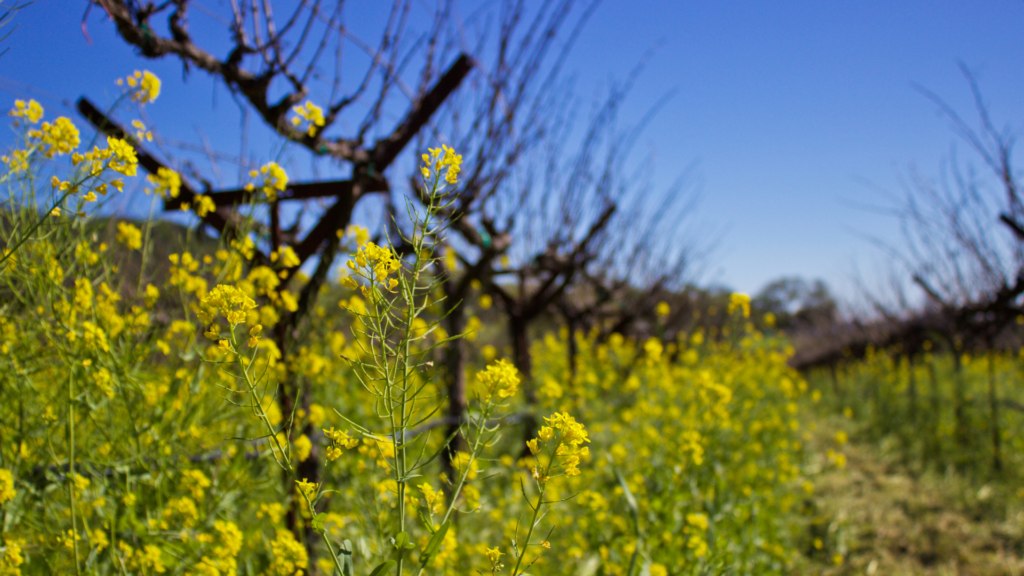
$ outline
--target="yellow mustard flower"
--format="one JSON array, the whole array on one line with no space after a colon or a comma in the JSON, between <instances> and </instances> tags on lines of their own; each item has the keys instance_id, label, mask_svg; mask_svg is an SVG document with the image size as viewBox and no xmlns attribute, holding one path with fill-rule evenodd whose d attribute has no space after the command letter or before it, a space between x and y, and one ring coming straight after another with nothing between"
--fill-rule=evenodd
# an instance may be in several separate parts
<instances>
[{"instance_id":1,"label":"yellow mustard flower","mask_svg":"<svg viewBox=\"0 0 1024 576\"><path fill-rule=\"evenodd\" d=\"M581 458L589 456L589 448L581 445L590 441L584 426L567 413L561 412L545 418L548 425L542 426L538 433L538 437L527 442L527 446L533 455L545 452L552 458L550 469L561 468L565 475L574 476L580 473L578 468ZM534 467L533 476L541 483L547 482L549 478L540 472L540 468Z\"/></svg>"},{"instance_id":2,"label":"yellow mustard flower","mask_svg":"<svg viewBox=\"0 0 1024 576\"><path fill-rule=\"evenodd\" d=\"M116 237L118 241L126 246L130 250L137 250L141 248L142 244L142 231L135 226L126 222L120 222L117 227L118 231Z\"/></svg>"},{"instance_id":3,"label":"yellow mustard flower","mask_svg":"<svg viewBox=\"0 0 1024 576\"><path fill-rule=\"evenodd\" d=\"M484 554L491 563L496 570L499 566L500 557L505 554L496 547L485 550Z\"/></svg>"},{"instance_id":4,"label":"yellow mustard flower","mask_svg":"<svg viewBox=\"0 0 1024 576\"><path fill-rule=\"evenodd\" d=\"M145 289L144 300L145 306L148 308L152 308L158 300L160 296L160 292L158 288L148 283Z\"/></svg>"},{"instance_id":5,"label":"yellow mustard flower","mask_svg":"<svg viewBox=\"0 0 1024 576\"><path fill-rule=\"evenodd\" d=\"M5 550L0 557L0 570L4 570L7 572L0 572L4 574L9 574L12 576L20 576L21 572L19 567L25 562L24 556L22 554L22 547L23 542L15 540L8 540L4 543Z\"/></svg>"},{"instance_id":6,"label":"yellow mustard flower","mask_svg":"<svg viewBox=\"0 0 1024 576\"><path fill-rule=\"evenodd\" d=\"M159 78L148 70L140 71L136 70L133 74L123 79L118 79L116 83L120 86L127 85L130 89L130 96L132 100L140 104L145 104L153 102L160 95L161 83Z\"/></svg>"},{"instance_id":7,"label":"yellow mustard flower","mask_svg":"<svg viewBox=\"0 0 1024 576\"><path fill-rule=\"evenodd\" d=\"M347 263L349 270L373 283L378 283L387 290L393 291L397 285L397 280L388 277L398 271L401 266L401 261L390 247L381 247L372 242L366 242ZM350 275L348 280L343 280L343 284L350 288L357 285ZM364 296L369 296L369 291L363 286Z\"/></svg>"},{"instance_id":8,"label":"yellow mustard flower","mask_svg":"<svg viewBox=\"0 0 1024 576\"><path fill-rule=\"evenodd\" d=\"M42 147L41 151L45 157L52 158L56 155L69 154L79 146L80 142L79 131L72 121L66 117L58 117L53 123L43 122L38 129L30 130L28 134L30 138L38 141Z\"/></svg>"},{"instance_id":9,"label":"yellow mustard flower","mask_svg":"<svg viewBox=\"0 0 1024 576\"><path fill-rule=\"evenodd\" d=\"M495 362L477 374L477 385L476 390L481 402L489 402L493 396L503 399L509 398L516 393L520 381L517 370L511 362L503 359Z\"/></svg>"},{"instance_id":10,"label":"yellow mustard flower","mask_svg":"<svg viewBox=\"0 0 1024 576\"><path fill-rule=\"evenodd\" d=\"M298 491L307 499L311 501L315 498L318 490L318 486L316 483L308 482L308 478L301 481L296 481Z\"/></svg>"},{"instance_id":11,"label":"yellow mustard flower","mask_svg":"<svg viewBox=\"0 0 1024 576\"><path fill-rule=\"evenodd\" d=\"M271 548L273 559L266 573L276 576L294 576L298 574L304 574L308 564L308 556L304 545L296 540L289 530L278 530L276 539L271 544Z\"/></svg>"},{"instance_id":12,"label":"yellow mustard flower","mask_svg":"<svg viewBox=\"0 0 1024 576\"><path fill-rule=\"evenodd\" d=\"M707 530L709 526L708 518L706 514L702 513L688 513L686 516L686 523L691 526L703 531Z\"/></svg>"},{"instance_id":13,"label":"yellow mustard flower","mask_svg":"<svg viewBox=\"0 0 1024 576\"><path fill-rule=\"evenodd\" d=\"M312 443L307 435L303 434L297 437L293 442L295 449L296 458L300 461L304 461L310 458L312 447Z\"/></svg>"},{"instance_id":14,"label":"yellow mustard flower","mask_svg":"<svg viewBox=\"0 0 1024 576\"><path fill-rule=\"evenodd\" d=\"M182 471L182 485L185 490L189 491L193 499L199 501L203 500L207 490L212 484L209 478L200 470L194 469Z\"/></svg>"},{"instance_id":15,"label":"yellow mustard flower","mask_svg":"<svg viewBox=\"0 0 1024 576\"><path fill-rule=\"evenodd\" d=\"M749 318L750 312L750 304L751 300L749 295L741 293L734 293L730 295L730 301L727 312L728 314L732 314L735 310L740 309L744 317L745 318Z\"/></svg>"},{"instance_id":16,"label":"yellow mustard flower","mask_svg":"<svg viewBox=\"0 0 1024 576\"><path fill-rule=\"evenodd\" d=\"M245 322L247 311L256 308L255 302L247 295L236 287L228 285L217 285L202 300L203 311L199 317L205 322L211 322L217 311L232 325L236 325Z\"/></svg>"},{"instance_id":17,"label":"yellow mustard flower","mask_svg":"<svg viewBox=\"0 0 1024 576\"><path fill-rule=\"evenodd\" d=\"M423 502L426 508L427 508L433 513L440 513L443 505L443 494L439 491L435 491L433 487L427 482L422 482L417 488L424 494Z\"/></svg>"},{"instance_id":18,"label":"yellow mustard flower","mask_svg":"<svg viewBox=\"0 0 1024 576\"><path fill-rule=\"evenodd\" d=\"M14 489L14 478L12 473L6 469L0 469L0 505L11 500L15 497L16 493Z\"/></svg>"},{"instance_id":19,"label":"yellow mustard flower","mask_svg":"<svg viewBox=\"0 0 1024 576\"><path fill-rule=\"evenodd\" d=\"M173 170L164 167L160 167L155 175L151 174L147 176L147 182L153 185L153 188L145 188L146 194L155 193L164 198L178 198L182 182L179 174Z\"/></svg>"},{"instance_id":20,"label":"yellow mustard flower","mask_svg":"<svg viewBox=\"0 0 1024 576\"><path fill-rule=\"evenodd\" d=\"M329 429L323 429L325 437L330 441L330 445L326 451L326 455L329 460L333 461L340 457L342 449L351 449L357 446L360 441L356 438L350 437L348 433L344 431L337 431L332 427ZM311 411L311 421L312 419L312 409Z\"/></svg>"},{"instance_id":21,"label":"yellow mustard flower","mask_svg":"<svg viewBox=\"0 0 1024 576\"><path fill-rule=\"evenodd\" d=\"M445 170L445 181L453 185L457 183L459 174L461 170L462 156L455 153L453 149L443 143L440 149L428 149L429 154L423 154L421 157L424 164L421 168L421 173L425 181L430 179L434 176L440 176L441 171Z\"/></svg>"},{"instance_id":22,"label":"yellow mustard flower","mask_svg":"<svg viewBox=\"0 0 1024 576\"><path fill-rule=\"evenodd\" d=\"M283 267L288 268L293 268L301 264L300 259L291 246L286 246L278 250L272 251L270 258L272 262L276 262L280 259Z\"/></svg>"},{"instance_id":23,"label":"yellow mustard flower","mask_svg":"<svg viewBox=\"0 0 1024 576\"><path fill-rule=\"evenodd\" d=\"M9 116L17 118L23 118L34 124L38 123L44 114L44 109L36 100L30 99L27 103L20 99L15 101L15 108L8 113Z\"/></svg>"},{"instance_id":24,"label":"yellow mustard flower","mask_svg":"<svg viewBox=\"0 0 1024 576\"><path fill-rule=\"evenodd\" d=\"M0 160L7 165L8 169L12 174L16 174L27 171L29 167L28 160L30 152L27 150L16 150L18 149L12 151L10 156L6 155L0 156Z\"/></svg>"},{"instance_id":25,"label":"yellow mustard flower","mask_svg":"<svg viewBox=\"0 0 1024 576\"><path fill-rule=\"evenodd\" d=\"M216 211L216 204L210 196L202 194L198 194L194 196L194 204L192 207L197 216L204 218L210 213Z\"/></svg>"},{"instance_id":26,"label":"yellow mustard flower","mask_svg":"<svg viewBox=\"0 0 1024 576\"><path fill-rule=\"evenodd\" d=\"M249 174L253 179L262 178L259 188L266 196L267 200L272 202L276 200L279 193L286 190L289 178L284 169L275 162L269 162L261 167L258 171L253 169ZM246 190L252 191L257 188L256 184L251 183L245 186Z\"/></svg>"},{"instance_id":27,"label":"yellow mustard flower","mask_svg":"<svg viewBox=\"0 0 1024 576\"><path fill-rule=\"evenodd\" d=\"M306 132L309 137L314 137L320 127L325 126L325 119L322 108L314 104L310 101L306 101L304 104L293 106L292 111L297 115L291 119L292 124L297 127L301 125L303 121L308 122Z\"/></svg>"}]
</instances>

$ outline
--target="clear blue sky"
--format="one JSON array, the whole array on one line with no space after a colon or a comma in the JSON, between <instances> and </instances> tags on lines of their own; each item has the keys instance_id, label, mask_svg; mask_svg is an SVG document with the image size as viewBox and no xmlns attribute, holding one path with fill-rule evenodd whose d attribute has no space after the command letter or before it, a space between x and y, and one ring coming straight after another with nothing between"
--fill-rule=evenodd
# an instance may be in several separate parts
<instances>
[{"instance_id":1,"label":"clear blue sky","mask_svg":"<svg viewBox=\"0 0 1024 576\"><path fill-rule=\"evenodd\" d=\"M622 79L649 48L662 41L633 92L621 119L634 122L668 90L679 90L645 134L641 147L657 153L657 181L666 186L686 164L698 160L703 199L698 218L723 231L721 245L704 279L752 293L781 274L824 278L839 294L851 294L850 280L857 269L870 279L889 264L881 253L857 235L870 234L894 241L898 238L897 222L851 206L854 202L884 203L875 187L899 193L900 174L915 166L922 174L935 175L956 139L934 105L912 87L915 82L940 95L968 117L973 109L969 89L956 64L961 61L975 72L997 123L1019 128L1024 108L1024 40L1024 4L1021 0L860 2L702 2L606 0L594 15L567 64L583 94ZM181 67L172 61L141 61L94 8L88 23L91 46L80 28L86 2L67 0L39 0L16 16L18 28L4 45L11 49L0 61L0 90L7 99L35 97L47 108L48 116L72 112L61 105L83 94L107 104L116 92L113 79L145 66L166 80L162 98L149 109L154 127L167 137L199 143L204 135L215 149L238 155L238 114L228 92L197 71L182 85ZM199 11L192 11L193 31L221 35L224 26ZM351 3L350 22L375 2ZM226 0L205 0L199 3L223 14ZM269 144L262 151L253 143L249 154L270 154ZM221 174L225 183L234 184L238 174Z\"/></svg>"}]
</instances>

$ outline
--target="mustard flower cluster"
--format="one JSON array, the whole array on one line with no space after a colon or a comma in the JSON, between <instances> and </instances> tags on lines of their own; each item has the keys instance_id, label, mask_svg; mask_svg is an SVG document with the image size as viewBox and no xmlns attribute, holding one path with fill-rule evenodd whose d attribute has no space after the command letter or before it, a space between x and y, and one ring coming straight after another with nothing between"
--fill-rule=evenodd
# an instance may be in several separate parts
<instances>
[{"instance_id":1,"label":"mustard flower cluster","mask_svg":"<svg viewBox=\"0 0 1024 576\"><path fill-rule=\"evenodd\" d=\"M340 457L343 448L348 449L354 448L359 444L359 440L350 436L346 431L335 431L332 426L330 429L323 429L324 436L331 442L326 451L326 456L328 460L333 461Z\"/></svg>"},{"instance_id":2,"label":"mustard flower cluster","mask_svg":"<svg viewBox=\"0 0 1024 576\"><path fill-rule=\"evenodd\" d=\"M536 455L543 452L549 454L551 458L547 473L541 471L538 467L534 469L534 477L542 484L549 480L550 471L560 467L566 475L571 476L580 474L578 467L581 458L589 456L589 448L581 445L586 442L590 442L583 424L578 422L568 414L563 412L544 418L548 425L541 427L538 433L538 437L527 442L527 446L532 454Z\"/></svg>"},{"instance_id":3,"label":"mustard flower cluster","mask_svg":"<svg viewBox=\"0 0 1024 576\"><path fill-rule=\"evenodd\" d=\"M433 514L441 513L444 502L444 496L443 492L437 491L427 482L423 482L417 487L423 495L423 505Z\"/></svg>"},{"instance_id":4,"label":"mustard flower cluster","mask_svg":"<svg viewBox=\"0 0 1024 576\"><path fill-rule=\"evenodd\" d=\"M142 232L135 226L126 222L119 222L117 228L118 231L116 237L117 241L125 245L130 250L137 250L141 248L142 244Z\"/></svg>"},{"instance_id":5,"label":"mustard flower cluster","mask_svg":"<svg viewBox=\"0 0 1024 576\"><path fill-rule=\"evenodd\" d=\"M209 554L202 556L196 567L197 574L204 576L218 576L237 573L238 564L237 557L243 546L243 536L237 525L231 521L215 520L214 527L217 537L215 541L216 545L212 547ZM200 535L204 541L210 538L206 535Z\"/></svg>"},{"instance_id":6,"label":"mustard flower cluster","mask_svg":"<svg viewBox=\"0 0 1024 576\"><path fill-rule=\"evenodd\" d=\"M44 109L37 101L31 100L27 103L20 99L15 101L15 108L10 111L8 115L15 118L22 118L28 120L29 123L34 124L38 123L44 115ZM15 120L14 126L19 126L19 121Z\"/></svg>"},{"instance_id":7,"label":"mustard flower cluster","mask_svg":"<svg viewBox=\"0 0 1024 576\"><path fill-rule=\"evenodd\" d=\"M247 293L256 296L265 296L270 303L277 307L282 307L293 313L297 308L298 304L296 296L286 289L280 289L281 279L288 275L284 271L278 272L267 266L255 266L245 278L238 283L239 287ZM271 325L276 323L277 316L270 316L272 308L268 307L262 307L261 314L266 311L267 316L261 316L262 321ZM291 263L292 259L285 256L279 255L279 259L286 260Z\"/></svg>"},{"instance_id":8,"label":"mustard flower cluster","mask_svg":"<svg viewBox=\"0 0 1024 576\"><path fill-rule=\"evenodd\" d=\"M362 246L366 244L370 237L370 232L366 227L353 224L347 227L344 233L340 230L337 233L339 241L344 235L353 239L356 247Z\"/></svg>"},{"instance_id":9,"label":"mustard flower cluster","mask_svg":"<svg viewBox=\"0 0 1024 576\"><path fill-rule=\"evenodd\" d=\"M139 141L144 141L151 142L153 139L153 135L152 131L148 130L145 125L141 120L135 119L130 122L136 130L135 134Z\"/></svg>"},{"instance_id":10,"label":"mustard flower cluster","mask_svg":"<svg viewBox=\"0 0 1024 576\"><path fill-rule=\"evenodd\" d=\"M4 546L6 549L0 557L0 574L15 576L20 576L21 572L19 567L25 562L20 542L14 541L7 541Z\"/></svg>"},{"instance_id":11,"label":"mustard flower cluster","mask_svg":"<svg viewBox=\"0 0 1024 576\"><path fill-rule=\"evenodd\" d=\"M292 533L287 530L278 530L276 539L271 544L273 560L266 574L277 576L295 576L304 573L309 564L307 552L304 545L296 540Z\"/></svg>"},{"instance_id":12,"label":"mustard flower cluster","mask_svg":"<svg viewBox=\"0 0 1024 576\"><path fill-rule=\"evenodd\" d=\"M141 71L136 70L133 74L123 79L117 79L117 85L122 87L126 85L129 89L130 98L134 101L140 104L145 104L153 102L160 95L161 83L159 78L147 70Z\"/></svg>"},{"instance_id":13,"label":"mustard flower cluster","mask_svg":"<svg viewBox=\"0 0 1024 576\"><path fill-rule=\"evenodd\" d=\"M15 127L19 127L24 120L33 125L39 123L44 114L44 109L37 101L31 100L27 103L22 100L16 100L14 108L7 114L16 119L13 123ZM15 149L8 155L0 156L0 160L6 165L10 173L15 174L28 170L28 160L32 151L28 150ZM33 131L39 136L43 135L41 131Z\"/></svg>"},{"instance_id":14,"label":"mustard flower cluster","mask_svg":"<svg viewBox=\"0 0 1024 576\"><path fill-rule=\"evenodd\" d=\"M79 146L80 142L79 131L72 121L66 117L58 117L53 123L43 122L38 129L29 130L28 134L29 138L36 141L40 144L43 155L48 158L52 158L57 155L69 154Z\"/></svg>"},{"instance_id":15,"label":"mustard flower cluster","mask_svg":"<svg viewBox=\"0 0 1024 576\"><path fill-rule=\"evenodd\" d=\"M131 177L137 174L138 159L135 150L127 141L108 136L107 141L108 147L103 149L94 146L93 150L89 151L84 154L74 153L71 158L74 165L87 164L89 176L97 176L106 168L123 175ZM109 183L122 192L124 184L122 180L118 179ZM104 195L107 190L106 184L102 184L96 188Z\"/></svg>"},{"instance_id":16,"label":"mustard flower cluster","mask_svg":"<svg viewBox=\"0 0 1024 576\"><path fill-rule=\"evenodd\" d=\"M192 293L201 298L206 295L208 285L206 279L199 274L191 274L198 271L201 261L188 252L180 254L169 254L168 259L171 264L169 268L170 273L169 284L182 289L188 293Z\"/></svg>"},{"instance_id":17,"label":"mustard flower cluster","mask_svg":"<svg viewBox=\"0 0 1024 576\"><path fill-rule=\"evenodd\" d=\"M56 176L51 177L51 185L53 189L64 194L60 201L69 195L87 191L81 198L87 202L95 202L98 198L97 194L106 195L110 186L123 190L124 182L118 179L93 185L91 189L85 188L85 183L88 179L98 177L107 169L126 176L134 176L137 171L137 158L134 149L126 141L111 137L107 138L108 147L104 149L95 148L85 154L75 152L80 143L79 130L71 120L62 116L51 122L41 122L44 112L42 107L32 99L28 103L18 100L9 114L18 126L22 122L37 126L26 131L27 148L12 150L10 154L0 157L8 169L8 175L28 171L30 158L37 152L47 158L68 154L72 154L72 163L76 166L88 161L87 172L74 181L63 181ZM58 217L61 213L61 207L53 206L50 214ZM85 216L80 211L77 216Z\"/></svg>"},{"instance_id":18,"label":"mustard flower cluster","mask_svg":"<svg viewBox=\"0 0 1024 576\"><path fill-rule=\"evenodd\" d=\"M315 497L318 490L318 484L311 482L304 478L302 481L296 481L296 487L300 494L307 500L312 501Z\"/></svg>"},{"instance_id":19,"label":"mustard flower cluster","mask_svg":"<svg viewBox=\"0 0 1024 576\"><path fill-rule=\"evenodd\" d=\"M398 279L388 277L401 268L401 261L391 248L379 246L372 242L367 242L347 263L348 268L355 274L366 279L372 284L377 284L392 292L398 284ZM346 287L354 289L359 285L351 275L344 278L342 282ZM369 296L369 290L365 286L361 288L364 296Z\"/></svg>"},{"instance_id":20,"label":"mustard flower cluster","mask_svg":"<svg viewBox=\"0 0 1024 576\"><path fill-rule=\"evenodd\" d=\"M233 326L245 322L248 310L256 308L255 302L243 292L236 287L227 285L218 285L211 290L202 300L201 304L202 308L200 319L207 323L213 322L217 311Z\"/></svg>"},{"instance_id":21,"label":"mustard flower cluster","mask_svg":"<svg viewBox=\"0 0 1024 576\"><path fill-rule=\"evenodd\" d=\"M245 190L252 192L258 189L266 195L267 200L272 202L276 200L278 193L282 192L286 190L289 178L284 169L275 162L269 162L261 167L258 171L254 170L250 171L249 176L254 179L261 178L259 185L254 182L246 184Z\"/></svg>"},{"instance_id":22,"label":"mustard flower cluster","mask_svg":"<svg viewBox=\"0 0 1024 576\"><path fill-rule=\"evenodd\" d=\"M191 207L198 217L203 218L208 214L216 210L216 205L214 201L210 196L202 194L196 194L193 199L193 203L182 203L182 209L187 210Z\"/></svg>"},{"instance_id":23,"label":"mustard flower cluster","mask_svg":"<svg viewBox=\"0 0 1024 576\"><path fill-rule=\"evenodd\" d=\"M0 505L15 498L16 493L14 489L14 480L13 475L8 469L0 469Z\"/></svg>"},{"instance_id":24,"label":"mustard flower cluster","mask_svg":"<svg viewBox=\"0 0 1024 576\"><path fill-rule=\"evenodd\" d=\"M297 115L291 118L291 122L295 127L299 127L305 120L308 124L306 131L309 137L313 137L321 127L325 126L325 120L322 108L314 104L310 101L307 101L302 105L293 106L292 110Z\"/></svg>"},{"instance_id":25,"label":"mustard flower cluster","mask_svg":"<svg viewBox=\"0 0 1024 576\"><path fill-rule=\"evenodd\" d=\"M706 533L709 527L709 523L708 516L703 513L687 513L685 518L687 526L684 532L690 534L687 540L687 547L691 549L696 557L700 558L706 556L708 551L708 547Z\"/></svg>"},{"instance_id":26,"label":"mustard flower cluster","mask_svg":"<svg viewBox=\"0 0 1024 576\"><path fill-rule=\"evenodd\" d=\"M11 174L17 174L26 171L29 167L28 160L30 152L27 150L21 150L17 149L12 151L10 155L6 155L0 156L0 161L7 165L8 169Z\"/></svg>"},{"instance_id":27,"label":"mustard flower cluster","mask_svg":"<svg viewBox=\"0 0 1024 576\"><path fill-rule=\"evenodd\" d=\"M126 566L131 570L136 570L142 573L163 573L167 570L163 560L161 548L155 545L146 545L140 549L136 549L122 540L119 542L118 547L125 561Z\"/></svg>"},{"instance_id":28,"label":"mustard flower cluster","mask_svg":"<svg viewBox=\"0 0 1024 576\"><path fill-rule=\"evenodd\" d=\"M159 195L163 198L177 198L180 193L181 183L181 179L179 174L173 170L164 167L160 167L155 175L151 174L147 176L147 182L153 185L153 188L145 188L147 194L155 193Z\"/></svg>"},{"instance_id":29,"label":"mustard flower cluster","mask_svg":"<svg viewBox=\"0 0 1024 576\"><path fill-rule=\"evenodd\" d=\"M301 264L300 259L291 246L286 246L284 247L273 251L270 256L271 262L281 261L281 265L286 268L293 268Z\"/></svg>"},{"instance_id":30,"label":"mustard flower cluster","mask_svg":"<svg viewBox=\"0 0 1024 576\"><path fill-rule=\"evenodd\" d=\"M744 318L749 318L750 312L750 304L751 300L749 295L741 293L731 293L727 313L731 314L738 309L741 310Z\"/></svg>"},{"instance_id":31,"label":"mustard flower cluster","mask_svg":"<svg viewBox=\"0 0 1024 576\"><path fill-rule=\"evenodd\" d=\"M506 360L498 360L477 374L477 382L476 393L482 402L489 402L494 395L501 399L510 398L516 394L520 380L517 369L512 363Z\"/></svg>"},{"instance_id":32,"label":"mustard flower cluster","mask_svg":"<svg viewBox=\"0 0 1024 576\"><path fill-rule=\"evenodd\" d=\"M500 561L500 557L504 555L504 553L500 551L498 547L486 549L483 554L487 558L491 565L491 573L495 574L505 566Z\"/></svg>"},{"instance_id":33,"label":"mustard flower cluster","mask_svg":"<svg viewBox=\"0 0 1024 576\"><path fill-rule=\"evenodd\" d=\"M423 165L420 170L424 180L429 180L434 176L439 176L441 171L445 171L445 180L450 184L456 184L458 180L458 176L461 169L462 156L455 153L454 150L443 143L440 149L428 149L429 154L422 154Z\"/></svg>"},{"instance_id":34,"label":"mustard flower cluster","mask_svg":"<svg viewBox=\"0 0 1024 576\"><path fill-rule=\"evenodd\" d=\"M195 469L183 471L181 475L181 485L190 492L192 498L198 501L203 501L207 489L211 486L211 481L201 470Z\"/></svg>"},{"instance_id":35,"label":"mustard flower cluster","mask_svg":"<svg viewBox=\"0 0 1024 576\"><path fill-rule=\"evenodd\" d=\"M107 136L108 147L103 149L96 147L84 154L76 152L72 153L72 163L77 166L87 163L88 173L86 177L98 177L107 169L125 176L136 176L138 161L134 148L127 141ZM106 195L111 185L119 191L123 191L124 181L119 178L106 182L101 182L82 196L83 200L94 203L97 199L97 192L102 195ZM51 176L51 185L54 189L63 192L77 193L81 191L80 186L67 181L62 181L56 176ZM77 129L75 129L75 141L73 145L77 146Z\"/></svg>"}]
</instances>

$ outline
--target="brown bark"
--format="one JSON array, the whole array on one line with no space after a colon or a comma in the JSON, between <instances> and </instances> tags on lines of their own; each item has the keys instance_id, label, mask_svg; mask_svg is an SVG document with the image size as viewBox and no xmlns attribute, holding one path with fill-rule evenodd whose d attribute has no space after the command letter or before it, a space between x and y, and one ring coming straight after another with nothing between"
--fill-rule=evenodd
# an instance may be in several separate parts
<instances>
[{"instance_id":1,"label":"brown bark","mask_svg":"<svg viewBox=\"0 0 1024 576\"><path fill-rule=\"evenodd\" d=\"M509 314L508 326L510 339L512 343L514 361L519 372L525 398L529 411L524 416L524 438L529 439L535 437L538 429L538 417L533 411L536 407L536 394L532 379L532 359L529 348L528 323L522 316ZM524 456L528 453L524 442L523 449Z\"/></svg>"}]
</instances>

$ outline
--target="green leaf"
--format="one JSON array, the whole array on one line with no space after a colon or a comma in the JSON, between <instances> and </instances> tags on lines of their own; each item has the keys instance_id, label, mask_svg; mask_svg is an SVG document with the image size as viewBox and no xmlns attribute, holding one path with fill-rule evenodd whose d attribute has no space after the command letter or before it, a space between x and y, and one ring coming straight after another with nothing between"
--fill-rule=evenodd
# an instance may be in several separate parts
<instances>
[{"instance_id":1,"label":"green leaf","mask_svg":"<svg viewBox=\"0 0 1024 576\"><path fill-rule=\"evenodd\" d=\"M451 520L446 521L436 530L425 548L421 557L421 565L425 567L429 566L433 561L437 554L449 529Z\"/></svg>"},{"instance_id":2,"label":"green leaf","mask_svg":"<svg viewBox=\"0 0 1024 576\"><path fill-rule=\"evenodd\" d=\"M435 532L431 521L424 507L417 507L417 512L420 519L423 523L426 528L432 533Z\"/></svg>"},{"instance_id":3,"label":"green leaf","mask_svg":"<svg viewBox=\"0 0 1024 576\"><path fill-rule=\"evenodd\" d=\"M354 564L352 554L352 544L350 540L345 539L340 546L340 550L342 569L342 576L355 576Z\"/></svg>"},{"instance_id":4,"label":"green leaf","mask_svg":"<svg viewBox=\"0 0 1024 576\"><path fill-rule=\"evenodd\" d=\"M406 549L410 541L408 533L401 531L394 539L394 547L399 550Z\"/></svg>"},{"instance_id":5,"label":"green leaf","mask_svg":"<svg viewBox=\"0 0 1024 576\"><path fill-rule=\"evenodd\" d=\"M374 569L369 576L381 576L385 574L391 570L397 563L393 560L389 560L374 568Z\"/></svg>"},{"instance_id":6,"label":"green leaf","mask_svg":"<svg viewBox=\"0 0 1024 576\"><path fill-rule=\"evenodd\" d=\"M327 514L325 513L319 513L313 518L312 523L312 527L314 531L320 534L323 534L325 530L324 527L324 522L326 518Z\"/></svg>"}]
</instances>

